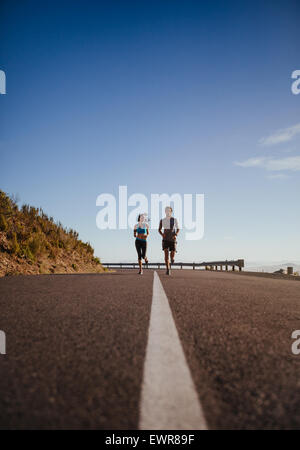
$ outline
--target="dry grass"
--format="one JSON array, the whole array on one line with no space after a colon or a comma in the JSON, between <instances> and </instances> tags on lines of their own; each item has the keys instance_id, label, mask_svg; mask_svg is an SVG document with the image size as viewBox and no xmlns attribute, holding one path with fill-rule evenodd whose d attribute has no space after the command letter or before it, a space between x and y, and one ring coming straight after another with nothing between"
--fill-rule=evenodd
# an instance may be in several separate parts
<instances>
[{"instance_id":1,"label":"dry grass","mask_svg":"<svg viewBox=\"0 0 300 450\"><path fill-rule=\"evenodd\" d=\"M77 232L72 229L67 229L60 223L55 223L53 218L48 216L41 208L35 208L25 204L19 209L15 200L0 190L0 276L16 274L49 273L99 272L104 271L99 259L94 256L94 251L90 244L80 241Z\"/></svg>"}]
</instances>

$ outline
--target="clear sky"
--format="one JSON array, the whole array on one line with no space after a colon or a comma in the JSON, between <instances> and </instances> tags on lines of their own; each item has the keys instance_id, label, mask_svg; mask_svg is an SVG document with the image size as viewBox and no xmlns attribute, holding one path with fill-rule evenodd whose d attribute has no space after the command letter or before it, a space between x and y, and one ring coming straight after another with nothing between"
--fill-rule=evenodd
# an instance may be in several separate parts
<instances>
[{"instance_id":1,"label":"clear sky","mask_svg":"<svg viewBox=\"0 0 300 450\"><path fill-rule=\"evenodd\" d=\"M18 194L22 203L40 206L57 220L79 231L81 239L91 242L102 261L136 260L132 231L103 231L96 228L96 197L103 192L118 194L118 185L127 185L129 195L135 193L205 193L205 234L200 241L185 241L183 232L179 239L177 260L188 261L240 258L250 261L267 260L299 260L300 124L300 96L291 93L291 73L300 67L299 45L300 1L161 1L95 1L85 0L61 1L2 0L0 8L0 68L6 72L7 94L0 96L0 115L1 189L11 194ZM149 239L149 260L163 259L158 232L152 232Z\"/></svg>"}]
</instances>

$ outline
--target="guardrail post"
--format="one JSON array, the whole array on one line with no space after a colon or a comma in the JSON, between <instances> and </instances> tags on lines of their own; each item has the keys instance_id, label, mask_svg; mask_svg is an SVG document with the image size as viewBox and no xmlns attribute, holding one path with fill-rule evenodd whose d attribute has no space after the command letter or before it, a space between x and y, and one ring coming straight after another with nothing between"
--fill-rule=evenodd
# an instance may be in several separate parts
<instances>
[{"instance_id":1,"label":"guardrail post","mask_svg":"<svg viewBox=\"0 0 300 450\"><path fill-rule=\"evenodd\" d=\"M235 265L232 266L232 271L235 271Z\"/></svg>"},{"instance_id":2,"label":"guardrail post","mask_svg":"<svg viewBox=\"0 0 300 450\"><path fill-rule=\"evenodd\" d=\"M228 271L228 265L226 265L225 268L226 271Z\"/></svg>"},{"instance_id":3,"label":"guardrail post","mask_svg":"<svg viewBox=\"0 0 300 450\"><path fill-rule=\"evenodd\" d=\"M242 267L240 268L244 267L244 259L239 259L238 262L239 267Z\"/></svg>"},{"instance_id":4,"label":"guardrail post","mask_svg":"<svg viewBox=\"0 0 300 450\"><path fill-rule=\"evenodd\" d=\"M195 263L193 263L193 270L195 270Z\"/></svg>"},{"instance_id":5,"label":"guardrail post","mask_svg":"<svg viewBox=\"0 0 300 450\"><path fill-rule=\"evenodd\" d=\"M181 265L181 270L183 267L181 263Z\"/></svg>"}]
</instances>

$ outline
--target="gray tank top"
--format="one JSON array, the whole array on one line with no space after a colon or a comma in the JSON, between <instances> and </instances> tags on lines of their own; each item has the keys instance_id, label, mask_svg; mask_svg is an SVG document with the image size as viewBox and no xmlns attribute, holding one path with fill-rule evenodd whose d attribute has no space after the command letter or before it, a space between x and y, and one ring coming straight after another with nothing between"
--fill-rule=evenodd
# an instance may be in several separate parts
<instances>
[{"instance_id":1,"label":"gray tank top","mask_svg":"<svg viewBox=\"0 0 300 450\"><path fill-rule=\"evenodd\" d=\"M171 217L169 223L170 224L166 224L166 219L164 219L164 223L163 223L161 218L160 223L160 227L162 227L163 225L164 231L164 240L169 241L173 241L173 237L175 234L175 221L174 217Z\"/></svg>"}]
</instances>

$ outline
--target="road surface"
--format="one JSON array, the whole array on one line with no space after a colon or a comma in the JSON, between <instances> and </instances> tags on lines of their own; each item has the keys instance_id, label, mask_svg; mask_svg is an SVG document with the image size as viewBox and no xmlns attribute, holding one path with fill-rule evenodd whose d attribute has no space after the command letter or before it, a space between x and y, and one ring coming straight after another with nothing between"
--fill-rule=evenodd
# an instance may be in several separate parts
<instances>
[{"instance_id":1,"label":"road surface","mask_svg":"<svg viewBox=\"0 0 300 450\"><path fill-rule=\"evenodd\" d=\"M300 429L300 355L293 355L291 350L293 330L300 329L300 283L296 282L208 271L174 270L169 278L164 271L145 270L142 277L131 269L107 274L48 275L8 277L0 279L0 329L6 333L6 354L0 354L0 429L80 428L85 429L241 429Z\"/></svg>"}]
</instances>

